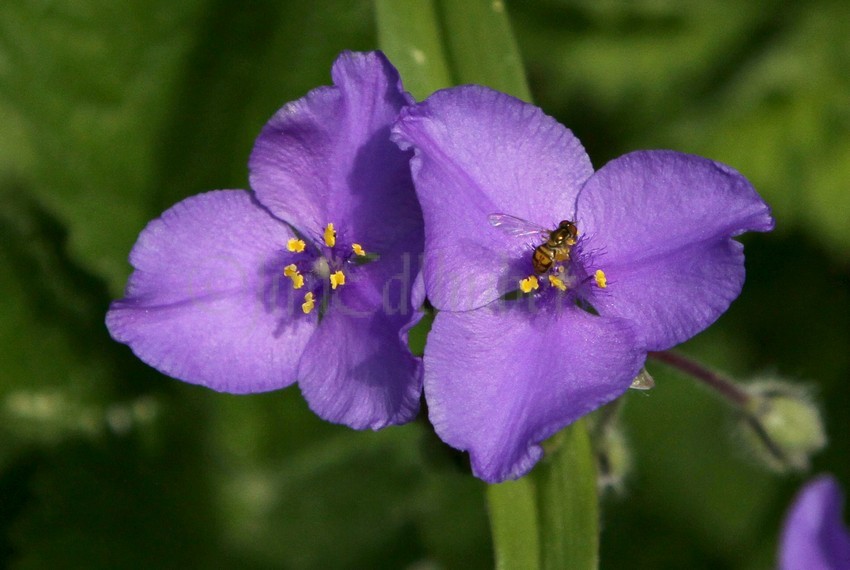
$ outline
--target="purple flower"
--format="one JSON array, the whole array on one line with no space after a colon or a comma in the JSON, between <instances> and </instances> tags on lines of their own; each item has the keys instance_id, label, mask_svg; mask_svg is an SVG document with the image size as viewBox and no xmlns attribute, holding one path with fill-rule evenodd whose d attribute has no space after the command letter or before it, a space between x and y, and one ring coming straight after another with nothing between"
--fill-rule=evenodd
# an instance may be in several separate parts
<instances>
[{"instance_id":1,"label":"purple flower","mask_svg":"<svg viewBox=\"0 0 850 570\"><path fill-rule=\"evenodd\" d=\"M742 289L744 274L742 246L731 238L748 230L767 231L774 226L768 208L740 173L707 159L669 151L644 151L621 156L595 173L583 148L571 132L533 106L485 87L469 86L439 91L422 103L403 112L393 135L402 148L416 150L411 166L426 225L423 277L429 299L438 310L425 350L425 392L431 420L442 440L470 453L474 474L491 483L524 475L543 454L538 443L581 416L621 395L642 367L647 351L664 350L689 338L715 321Z\"/></svg>"},{"instance_id":2,"label":"purple flower","mask_svg":"<svg viewBox=\"0 0 850 570\"><path fill-rule=\"evenodd\" d=\"M779 557L779 570L850 570L850 532L842 521L842 511L843 497L840 487L833 477L825 475L808 482L797 496L787 516L782 536Z\"/></svg>"},{"instance_id":3,"label":"purple flower","mask_svg":"<svg viewBox=\"0 0 850 570\"><path fill-rule=\"evenodd\" d=\"M403 91L397 72L381 53L342 53L332 68L334 86L315 89L302 99L284 106L262 129L249 161L252 192L237 190L214 191L185 199L146 226L129 257L135 270L128 281L125 298L113 303L105 320L114 339L128 344L141 359L169 376L224 392L249 393L280 389L297 381L311 408L322 418L354 427L375 429L411 420L417 414L421 387L421 364L407 349L406 333L420 316L410 307L411 277L416 275L423 241L422 219L409 171L409 156L389 140L390 126L411 98Z\"/></svg>"}]
</instances>

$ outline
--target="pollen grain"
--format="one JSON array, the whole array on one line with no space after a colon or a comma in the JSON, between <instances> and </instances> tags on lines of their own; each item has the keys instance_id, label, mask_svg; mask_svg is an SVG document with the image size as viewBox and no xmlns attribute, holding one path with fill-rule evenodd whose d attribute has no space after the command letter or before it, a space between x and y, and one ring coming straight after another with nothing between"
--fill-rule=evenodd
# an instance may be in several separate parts
<instances>
[{"instance_id":1,"label":"pollen grain","mask_svg":"<svg viewBox=\"0 0 850 570\"><path fill-rule=\"evenodd\" d=\"M533 290L537 290L539 287L539 283L537 278L534 274L524 279L520 280L519 284L520 286L520 290L524 293L529 293Z\"/></svg>"},{"instance_id":2,"label":"pollen grain","mask_svg":"<svg viewBox=\"0 0 850 570\"><path fill-rule=\"evenodd\" d=\"M287 247L288 251L292 252L297 253L303 252L305 250L306 244L303 240L296 238L290 238L287 242Z\"/></svg>"},{"instance_id":3,"label":"pollen grain","mask_svg":"<svg viewBox=\"0 0 850 570\"><path fill-rule=\"evenodd\" d=\"M304 283L304 277L300 273L297 268L296 264L289 264L284 269L284 275L292 280L294 290L302 287Z\"/></svg>"},{"instance_id":4,"label":"pollen grain","mask_svg":"<svg viewBox=\"0 0 850 570\"><path fill-rule=\"evenodd\" d=\"M548 279L551 285L557 288L562 291L567 291L567 286L563 280L559 277L555 275L548 275Z\"/></svg>"},{"instance_id":5,"label":"pollen grain","mask_svg":"<svg viewBox=\"0 0 850 570\"><path fill-rule=\"evenodd\" d=\"M305 314L309 314L313 310L315 306L314 294L311 292L305 293L304 302L301 306L302 310Z\"/></svg>"},{"instance_id":6,"label":"pollen grain","mask_svg":"<svg viewBox=\"0 0 850 570\"><path fill-rule=\"evenodd\" d=\"M336 243L336 237L337 233L334 227L334 223L328 223L324 231L324 240L325 244L329 247L334 247Z\"/></svg>"},{"instance_id":7,"label":"pollen grain","mask_svg":"<svg viewBox=\"0 0 850 570\"><path fill-rule=\"evenodd\" d=\"M341 270L339 270L330 275L330 280L331 286L334 291L339 286L344 285L346 280L345 275Z\"/></svg>"},{"instance_id":8,"label":"pollen grain","mask_svg":"<svg viewBox=\"0 0 850 570\"><path fill-rule=\"evenodd\" d=\"M598 287L603 288L607 288L607 278L604 272L600 269L595 271L594 278L596 283Z\"/></svg>"}]
</instances>

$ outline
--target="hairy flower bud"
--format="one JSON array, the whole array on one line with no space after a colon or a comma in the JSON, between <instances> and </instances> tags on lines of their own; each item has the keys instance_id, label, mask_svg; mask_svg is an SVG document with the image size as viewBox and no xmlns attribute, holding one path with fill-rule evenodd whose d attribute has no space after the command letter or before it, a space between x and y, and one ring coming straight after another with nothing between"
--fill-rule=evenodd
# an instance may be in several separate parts
<instances>
[{"instance_id":1,"label":"hairy flower bud","mask_svg":"<svg viewBox=\"0 0 850 570\"><path fill-rule=\"evenodd\" d=\"M599 410L591 416L591 431L597 467L597 487L600 493L611 491L615 493L622 493L624 486L624 482L631 470L632 461L628 442L620 426L620 410L623 402L621 398ZM631 389L644 391L652 389L655 385L655 381L646 368L642 368L630 385Z\"/></svg>"},{"instance_id":2,"label":"hairy flower bud","mask_svg":"<svg viewBox=\"0 0 850 570\"><path fill-rule=\"evenodd\" d=\"M820 412L804 389L787 382L769 380L754 383L745 388L752 398L745 407L742 428L744 437L756 454L767 466L776 471L800 471L809 468L809 458L826 446L826 436Z\"/></svg>"},{"instance_id":3,"label":"hairy flower bud","mask_svg":"<svg viewBox=\"0 0 850 570\"><path fill-rule=\"evenodd\" d=\"M631 471L632 461L628 442L622 429L620 419L622 406L625 401L621 398L588 415L590 432L597 469L597 488L600 493L611 491L618 494L623 491L625 480Z\"/></svg>"},{"instance_id":4,"label":"hairy flower bud","mask_svg":"<svg viewBox=\"0 0 850 570\"><path fill-rule=\"evenodd\" d=\"M597 462L597 487L600 492L611 491L618 493L623 491L624 482L631 470L631 454L626 440L621 429L615 425L605 430L594 442Z\"/></svg>"}]
</instances>

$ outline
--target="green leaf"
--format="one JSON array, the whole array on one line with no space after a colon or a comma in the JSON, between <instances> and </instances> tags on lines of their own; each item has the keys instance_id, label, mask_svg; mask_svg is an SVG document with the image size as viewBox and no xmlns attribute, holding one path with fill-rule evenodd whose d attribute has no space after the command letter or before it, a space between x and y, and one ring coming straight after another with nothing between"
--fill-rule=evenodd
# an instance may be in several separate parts
<instances>
[{"instance_id":1,"label":"green leaf","mask_svg":"<svg viewBox=\"0 0 850 570\"><path fill-rule=\"evenodd\" d=\"M519 53L505 9L504 3L500 0L466 0L462 2L451 0L440 0L439 5L445 41L455 80L460 84L473 83L484 85L508 93L526 101L531 101L531 95Z\"/></svg>"},{"instance_id":2,"label":"green leaf","mask_svg":"<svg viewBox=\"0 0 850 570\"><path fill-rule=\"evenodd\" d=\"M571 425L548 441L546 456L530 474L518 480L491 486L487 491L497 568L595 569L598 565L598 545L599 517L596 482L596 472L589 437L583 420Z\"/></svg>"},{"instance_id":3,"label":"green leaf","mask_svg":"<svg viewBox=\"0 0 850 570\"><path fill-rule=\"evenodd\" d=\"M400 71L407 88L419 100L436 90L458 84L475 83L489 86L528 101L531 97L519 53L502 0L470 0L462 2L439 0L411 0L403 2L394 2L390 0L375 0L379 40L383 49Z\"/></svg>"},{"instance_id":4,"label":"green leaf","mask_svg":"<svg viewBox=\"0 0 850 570\"><path fill-rule=\"evenodd\" d=\"M434 1L430 0L406 0L402 2L391 0L375 0L375 8L380 46L400 72L406 89L419 101L434 91L451 85L452 81L441 36L440 26Z\"/></svg>"}]
</instances>

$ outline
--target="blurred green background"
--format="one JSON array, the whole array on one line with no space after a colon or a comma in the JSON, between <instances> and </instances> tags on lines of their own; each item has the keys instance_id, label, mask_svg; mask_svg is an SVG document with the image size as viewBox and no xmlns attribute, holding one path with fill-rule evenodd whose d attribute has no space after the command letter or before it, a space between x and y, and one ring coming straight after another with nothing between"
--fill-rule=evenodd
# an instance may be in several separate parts
<instances>
[{"instance_id":1,"label":"blurred green background","mask_svg":"<svg viewBox=\"0 0 850 570\"><path fill-rule=\"evenodd\" d=\"M322 423L309 412L296 388L256 396L227 396L167 379L135 359L128 348L111 341L102 323L109 301L120 295L130 270L126 257L144 223L183 197L211 189L247 187L247 155L260 128L279 106L328 81L330 64L341 49L375 50L378 40L370 1L100 0L4 0L0 15L0 529L0 568L489 568L492 563L483 488L436 440L424 422L371 434ZM722 2L687 1L539 0L506 2L536 102L579 135L597 166L618 155L639 148L674 148L726 162L746 174L774 208L778 226L773 234L745 236L749 277L743 294L719 323L684 346L683 351L744 380L758 374L782 374L810 387L825 412L831 446L814 459L813 472L831 471L850 490L850 23L841 0ZM771 568L782 513L806 475L778 476L767 472L740 446L729 409L691 381L654 365L655 390L628 394L623 419L634 466L623 493L603 500L602 568Z\"/></svg>"}]
</instances>

